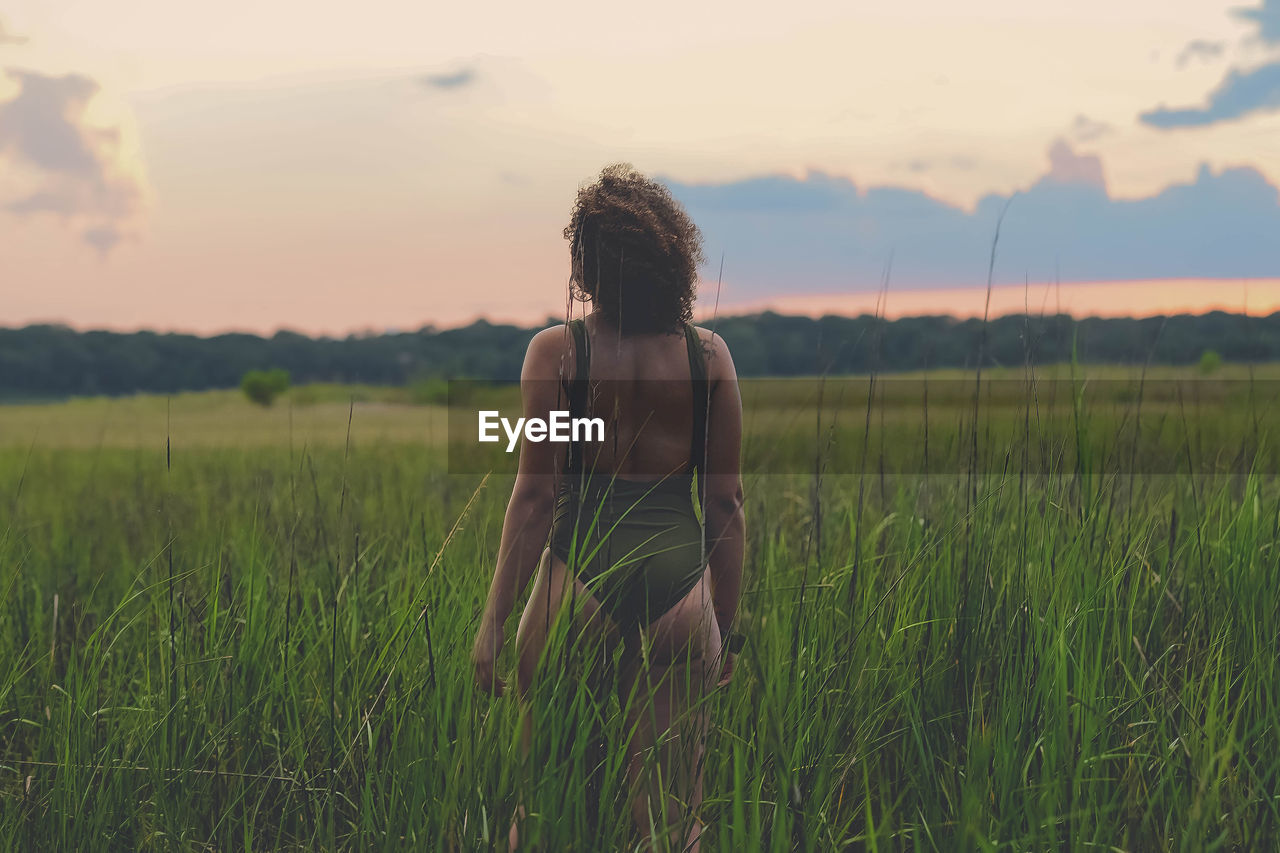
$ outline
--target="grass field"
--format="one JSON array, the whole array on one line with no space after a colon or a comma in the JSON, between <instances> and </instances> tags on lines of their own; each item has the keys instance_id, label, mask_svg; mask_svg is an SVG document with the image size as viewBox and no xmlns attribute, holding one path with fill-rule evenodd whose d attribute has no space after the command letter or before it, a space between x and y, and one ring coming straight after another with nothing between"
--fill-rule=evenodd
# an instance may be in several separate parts
<instances>
[{"instance_id":1,"label":"grass field","mask_svg":"<svg viewBox=\"0 0 1280 853\"><path fill-rule=\"evenodd\" d=\"M1280 497L1272 448L1274 366L1255 371L1259 398L1221 393L1224 380L1249 380L1241 367L1195 387L1204 396L1150 401L1131 420L1082 395L1064 395L1061 420L1033 420L1026 396L995 403L962 399L928 409L904 398L899 421L852 398L839 403L814 379L747 400L747 563L741 619L750 640L734 683L714 696L703 820L705 850L1269 850L1280 842ZM6 849L487 849L505 839L518 789L531 814L527 832L545 850L625 850L635 845L616 755L607 759L601 813L587 815L581 726L602 709L609 737L622 737L616 708L593 706L572 677L554 672L545 681L530 762L518 761L518 706L474 691L467 654L493 566L510 475L449 472L445 410L366 390L352 406L341 389L324 389L262 411L231 392L0 407L0 841ZM914 466L878 473L876 449L893 436L910 448L926 415L940 447L981 447L981 461L956 452L926 477ZM1157 442L1189 463L1125 469L1125 423L1169 425ZM1068 441L1074 454L1032 456L1018 432ZM1094 381L1132 375L1095 370ZM934 376L968 386L971 375Z\"/></svg>"}]
</instances>

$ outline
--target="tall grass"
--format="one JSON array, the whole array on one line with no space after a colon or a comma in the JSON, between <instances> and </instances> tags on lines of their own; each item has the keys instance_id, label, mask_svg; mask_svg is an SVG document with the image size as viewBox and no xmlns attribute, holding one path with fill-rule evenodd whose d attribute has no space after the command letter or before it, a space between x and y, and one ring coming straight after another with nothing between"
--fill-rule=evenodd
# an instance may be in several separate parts
<instances>
[{"instance_id":1,"label":"tall grass","mask_svg":"<svg viewBox=\"0 0 1280 853\"><path fill-rule=\"evenodd\" d=\"M593 726L615 747L624 735L619 698L589 678L584 652L562 645L537 690L534 750L521 760L518 706L474 691L467 654L494 562L509 478L448 474L441 449L361 438L357 411L350 446L188 447L176 433L172 450L18 445L0 451L0 832L10 849L484 849L503 846L518 796L529 811L525 838L550 850L625 850L638 843L626 804L620 750L606 747L593 800ZM1008 461L922 477L878 474L880 489L827 465L815 501L813 475L747 475L749 543L741 622L751 639L734 682L709 700L713 724L706 761L705 850L961 849L1273 850L1280 841L1280 493L1266 470L1230 474L1095 475L1029 463L1015 452ZM834 442L865 442L862 418L845 418ZM1010 433L1036 431L1034 410L1010 415ZM1111 429L1083 410L1079 430ZM953 413L930 409L930 421L945 424ZM950 438L969 435L956 417Z\"/></svg>"}]
</instances>

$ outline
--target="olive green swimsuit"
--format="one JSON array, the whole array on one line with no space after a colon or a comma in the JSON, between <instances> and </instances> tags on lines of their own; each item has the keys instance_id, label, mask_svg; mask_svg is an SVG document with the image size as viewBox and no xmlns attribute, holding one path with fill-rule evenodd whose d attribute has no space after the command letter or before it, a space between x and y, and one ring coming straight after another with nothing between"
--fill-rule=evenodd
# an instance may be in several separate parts
<instances>
[{"instance_id":1,"label":"olive green swimsuit","mask_svg":"<svg viewBox=\"0 0 1280 853\"><path fill-rule=\"evenodd\" d=\"M627 480L608 473L591 471L583 461L583 447L572 443L557 503L551 534L551 550L587 587L620 627L635 627L647 625L680 601L701 579L705 565L703 530L695 510L694 477L705 469L705 435L708 395L707 373L700 339L692 326L686 326L685 333L689 358L694 407L689 466L684 472L654 481ZM564 384L573 417L585 417L588 406L589 341L581 319L570 323L577 354L576 378Z\"/></svg>"}]
</instances>

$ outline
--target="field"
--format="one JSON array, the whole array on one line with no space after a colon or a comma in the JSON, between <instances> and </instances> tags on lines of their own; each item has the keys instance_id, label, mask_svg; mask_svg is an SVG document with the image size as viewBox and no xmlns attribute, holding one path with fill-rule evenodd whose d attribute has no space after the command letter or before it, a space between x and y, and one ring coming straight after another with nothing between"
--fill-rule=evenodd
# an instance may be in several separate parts
<instances>
[{"instance_id":1,"label":"field","mask_svg":"<svg viewBox=\"0 0 1280 853\"><path fill-rule=\"evenodd\" d=\"M748 550L741 628L750 637L735 681L712 697L703 850L1268 850L1280 845L1280 484L1274 449L1278 368L1225 368L1210 381L1180 371L1152 371L1142 403L1109 393L1137 376L1125 371L1042 371L1032 395L1021 371L940 374L892 382L798 380L746 389ZM411 405L393 390L302 389L265 411L228 392L0 407L0 838L9 850L489 849L503 843L518 793L532 814L526 831L543 850L627 850L635 844L615 754L606 761L600 814L588 814L580 727L598 711L613 742L622 736L616 708L593 706L573 678L554 670L545 681L531 760L519 762L517 703L476 693L467 656L492 569L511 476L450 455L446 409ZM867 393L894 400L867 412Z\"/></svg>"}]
</instances>

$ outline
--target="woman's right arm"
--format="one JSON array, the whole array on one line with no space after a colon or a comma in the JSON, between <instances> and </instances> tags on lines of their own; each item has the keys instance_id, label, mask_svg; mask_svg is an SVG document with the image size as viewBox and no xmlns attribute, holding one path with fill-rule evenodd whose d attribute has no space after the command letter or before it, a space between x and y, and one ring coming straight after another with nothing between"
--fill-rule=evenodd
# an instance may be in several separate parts
<instances>
[{"instance_id":1,"label":"woman's right arm","mask_svg":"<svg viewBox=\"0 0 1280 853\"><path fill-rule=\"evenodd\" d=\"M740 457L742 434L742 407L736 372L726 343L717 336L713 336L708 363L708 377L711 384L708 424L707 466L704 511L713 604L722 637L729 631L735 620L740 598L745 550L745 533L744 498L740 468ZM726 665L731 668L733 655L726 655Z\"/></svg>"}]
</instances>

